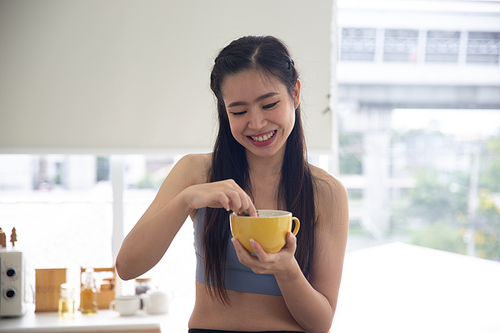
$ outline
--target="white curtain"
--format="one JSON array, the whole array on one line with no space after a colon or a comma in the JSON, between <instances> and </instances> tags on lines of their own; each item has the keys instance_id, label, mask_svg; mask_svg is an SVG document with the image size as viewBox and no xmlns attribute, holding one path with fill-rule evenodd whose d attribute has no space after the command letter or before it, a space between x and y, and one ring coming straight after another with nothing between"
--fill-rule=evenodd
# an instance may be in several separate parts
<instances>
[{"instance_id":1,"label":"white curtain","mask_svg":"<svg viewBox=\"0 0 500 333\"><path fill-rule=\"evenodd\" d=\"M104 154L209 151L213 143L215 120L215 104L209 88L209 74L215 54L232 39L247 34L270 34L283 39L289 46L301 73L303 85L303 106L309 150L329 153L332 149L332 112L324 112L329 105L328 96L331 92L332 0L307 1L293 0L134 1L130 0L102 1L92 0L80 1L48 0L41 1L5 0L0 3L0 153L81 153Z\"/></svg>"}]
</instances>

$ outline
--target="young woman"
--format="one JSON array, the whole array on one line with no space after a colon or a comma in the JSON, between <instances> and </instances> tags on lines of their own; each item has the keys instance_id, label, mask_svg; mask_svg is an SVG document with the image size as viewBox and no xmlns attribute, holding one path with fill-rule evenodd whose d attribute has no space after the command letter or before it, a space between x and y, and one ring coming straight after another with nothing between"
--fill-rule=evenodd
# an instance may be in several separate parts
<instances>
[{"instance_id":1,"label":"young woman","mask_svg":"<svg viewBox=\"0 0 500 333\"><path fill-rule=\"evenodd\" d=\"M308 164L301 120L300 101L301 85L296 68L285 45L276 38L268 36L249 36L235 40L222 50L216 59L211 75L211 88L217 99L219 129L213 153L188 155L182 158L168 175L153 202L124 241L116 261L116 268L121 279L132 279L148 271L162 258L179 229L190 215L194 223L197 260L196 286L196 301L189 323L190 332L318 332L327 332L331 326L336 307L348 232L348 207L346 190L338 180L323 170ZM257 216L256 207L263 209L278 209L290 211L302 222L297 238L288 232L286 246L279 253L266 253L256 241L252 245L257 256L250 255L238 241L231 238L229 224L229 211Z\"/></svg>"}]
</instances>

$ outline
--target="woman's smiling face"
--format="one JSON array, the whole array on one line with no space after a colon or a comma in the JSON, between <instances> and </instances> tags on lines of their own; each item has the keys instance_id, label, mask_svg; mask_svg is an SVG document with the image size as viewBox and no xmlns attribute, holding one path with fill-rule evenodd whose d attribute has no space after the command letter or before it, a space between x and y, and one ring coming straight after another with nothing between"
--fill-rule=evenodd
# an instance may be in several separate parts
<instances>
[{"instance_id":1,"label":"woman's smiling face","mask_svg":"<svg viewBox=\"0 0 500 333\"><path fill-rule=\"evenodd\" d=\"M271 74L267 75L257 70L246 70L226 78L223 82L221 89L233 137L251 154L261 157L270 157L281 151L284 153L286 141L293 128L295 121L295 110L300 100L300 81L297 81L291 97L285 85L278 79Z\"/></svg>"}]
</instances>

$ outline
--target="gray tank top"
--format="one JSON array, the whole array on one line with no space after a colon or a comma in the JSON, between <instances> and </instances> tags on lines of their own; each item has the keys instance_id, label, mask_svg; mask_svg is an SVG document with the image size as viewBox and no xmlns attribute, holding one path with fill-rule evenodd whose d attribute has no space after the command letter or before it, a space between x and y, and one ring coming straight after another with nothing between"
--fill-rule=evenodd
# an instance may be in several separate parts
<instances>
[{"instance_id":1,"label":"gray tank top","mask_svg":"<svg viewBox=\"0 0 500 333\"><path fill-rule=\"evenodd\" d=\"M225 265L225 283L226 289L245 292L282 296L274 275L268 274L256 274L248 267L239 262L232 242L228 240L227 257ZM194 220L194 243L197 261L196 272L196 280L205 284L204 260L202 246L201 248L202 240L203 226L206 208L202 208L198 210Z\"/></svg>"}]
</instances>

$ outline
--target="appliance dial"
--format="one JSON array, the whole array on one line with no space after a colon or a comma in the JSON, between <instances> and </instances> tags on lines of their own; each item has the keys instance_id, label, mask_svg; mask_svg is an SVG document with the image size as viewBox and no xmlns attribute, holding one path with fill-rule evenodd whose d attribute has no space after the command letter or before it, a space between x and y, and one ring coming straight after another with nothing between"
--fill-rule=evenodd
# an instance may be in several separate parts
<instances>
[{"instance_id":1,"label":"appliance dial","mask_svg":"<svg viewBox=\"0 0 500 333\"><path fill-rule=\"evenodd\" d=\"M16 269L12 267L10 267L6 269L6 273L7 277L14 278L16 277L17 273Z\"/></svg>"},{"instance_id":2,"label":"appliance dial","mask_svg":"<svg viewBox=\"0 0 500 333\"><path fill-rule=\"evenodd\" d=\"M5 289L4 294L3 296L8 300L14 300L16 298L17 294L17 293L16 289L12 287L9 287Z\"/></svg>"}]
</instances>

